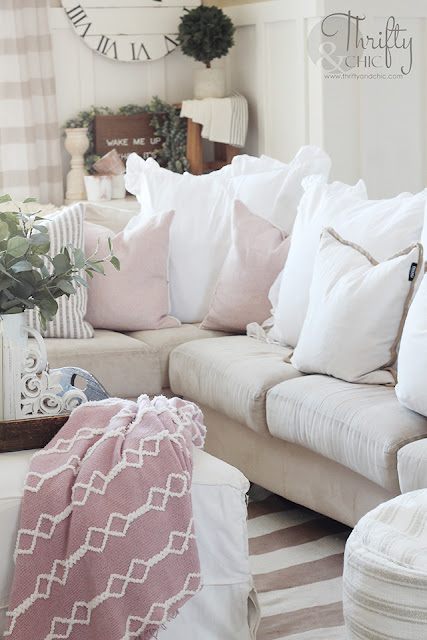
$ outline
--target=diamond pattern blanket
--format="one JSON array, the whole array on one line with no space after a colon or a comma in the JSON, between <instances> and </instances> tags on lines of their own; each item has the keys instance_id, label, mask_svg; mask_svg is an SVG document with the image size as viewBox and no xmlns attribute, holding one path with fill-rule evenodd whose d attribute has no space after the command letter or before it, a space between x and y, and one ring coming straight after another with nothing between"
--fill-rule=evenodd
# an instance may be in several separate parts
<instances>
[{"instance_id":1,"label":"diamond pattern blanket","mask_svg":"<svg viewBox=\"0 0 427 640\"><path fill-rule=\"evenodd\" d=\"M177 398L158 397L152 400L142 395L137 402L115 399L88 403L77 407L56 437L33 457L25 486L20 525L15 551L16 565L5 637L14 640L123 640L152 638L192 595L201 590L201 574L194 529L190 491L193 464L192 445L203 446L205 431L202 412L193 404Z\"/></svg>"}]
</instances>

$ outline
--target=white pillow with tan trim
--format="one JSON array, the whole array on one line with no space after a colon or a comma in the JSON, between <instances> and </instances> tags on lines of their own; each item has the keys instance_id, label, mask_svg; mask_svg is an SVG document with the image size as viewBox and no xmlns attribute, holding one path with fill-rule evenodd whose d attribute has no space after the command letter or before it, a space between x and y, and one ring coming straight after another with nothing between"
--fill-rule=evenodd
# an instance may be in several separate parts
<instances>
[{"instance_id":1,"label":"white pillow with tan trim","mask_svg":"<svg viewBox=\"0 0 427 640\"><path fill-rule=\"evenodd\" d=\"M396 387L396 395L402 405L427 417L427 382L426 378L427 366L427 273L423 279L409 310L403 331L398 360L398 383Z\"/></svg>"},{"instance_id":2,"label":"white pillow with tan trim","mask_svg":"<svg viewBox=\"0 0 427 640\"><path fill-rule=\"evenodd\" d=\"M300 372L326 374L349 382L395 385L395 372L390 369L396 359L398 345L416 280L421 270L422 262L422 245L416 242L384 262L378 263L369 253L359 246L343 239L330 227L323 231L315 262L312 282L310 288L308 309L299 340L290 361Z\"/></svg>"}]
</instances>

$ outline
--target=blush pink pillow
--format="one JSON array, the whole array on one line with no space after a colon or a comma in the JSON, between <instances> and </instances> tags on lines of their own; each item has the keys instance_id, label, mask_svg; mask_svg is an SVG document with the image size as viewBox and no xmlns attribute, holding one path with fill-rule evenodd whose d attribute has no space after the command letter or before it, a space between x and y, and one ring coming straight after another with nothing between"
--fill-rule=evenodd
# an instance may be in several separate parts
<instances>
[{"instance_id":1,"label":"blush pink pillow","mask_svg":"<svg viewBox=\"0 0 427 640\"><path fill-rule=\"evenodd\" d=\"M232 222L232 245L225 260L209 310L200 328L238 332L245 332L247 323L256 322L262 324L270 315L271 304L268 297L270 288L285 264L290 245L290 238L283 235L280 229L267 220L252 213L242 202L235 200Z\"/></svg>"},{"instance_id":2,"label":"blush pink pillow","mask_svg":"<svg viewBox=\"0 0 427 640\"><path fill-rule=\"evenodd\" d=\"M140 221L135 217L117 236L107 228L89 223L85 223L85 254L87 258L93 254L99 241L98 256L103 257L109 254L108 237L112 239L114 253L120 261L121 268L118 272L109 264L105 265L105 276L95 273L93 280L89 280L88 301L86 319L93 327L121 331L128 331L179 327L181 322L169 315L168 263L169 247L169 232L174 213L173 211L163 215Z\"/></svg>"}]
</instances>

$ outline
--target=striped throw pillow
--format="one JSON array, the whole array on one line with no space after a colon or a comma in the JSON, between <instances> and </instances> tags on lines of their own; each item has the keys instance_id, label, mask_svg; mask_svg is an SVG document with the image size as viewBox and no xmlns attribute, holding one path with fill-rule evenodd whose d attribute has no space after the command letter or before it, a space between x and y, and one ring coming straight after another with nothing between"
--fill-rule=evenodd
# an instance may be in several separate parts
<instances>
[{"instance_id":1,"label":"striped throw pillow","mask_svg":"<svg viewBox=\"0 0 427 640\"><path fill-rule=\"evenodd\" d=\"M64 338L81 339L92 338L94 334L92 326L84 320L87 306L87 291L86 287L79 287L76 293L67 298L65 295L57 299L58 307L58 312L51 322L48 322L46 331L41 331L38 310L27 310L27 321L30 326L38 330L45 338ZM84 227L85 207L84 203L78 203L45 217L44 223L48 228L50 239L50 255L56 255L62 246L69 244L84 250Z\"/></svg>"}]
</instances>

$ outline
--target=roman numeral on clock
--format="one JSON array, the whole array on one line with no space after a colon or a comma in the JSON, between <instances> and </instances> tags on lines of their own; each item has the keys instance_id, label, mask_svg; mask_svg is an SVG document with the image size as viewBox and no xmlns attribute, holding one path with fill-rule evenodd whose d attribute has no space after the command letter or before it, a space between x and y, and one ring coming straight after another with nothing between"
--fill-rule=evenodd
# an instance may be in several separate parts
<instances>
[{"instance_id":1,"label":"roman numeral on clock","mask_svg":"<svg viewBox=\"0 0 427 640\"><path fill-rule=\"evenodd\" d=\"M80 34L80 37L84 38L92 24L91 22L81 22L88 18L87 15L80 4L74 7L66 12L70 20L74 25L76 29L84 29L83 33Z\"/></svg>"},{"instance_id":2,"label":"roman numeral on clock","mask_svg":"<svg viewBox=\"0 0 427 640\"><path fill-rule=\"evenodd\" d=\"M97 49L97 51L107 56L110 55L110 50L112 53L112 57L117 60L117 48L116 41L111 41L111 39L104 35L101 34L99 43Z\"/></svg>"},{"instance_id":3,"label":"roman numeral on clock","mask_svg":"<svg viewBox=\"0 0 427 640\"><path fill-rule=\"evenodd\" d=\"M138 52L136 52L136 50L135 43L129 43L131 44L132 52L132 60L136 61L141 59L141 53L143 52L144 55L143 60L149 60L151 59L149 54L144 44L142 43L140 44Z\"/></svg>"},{"instance_id":4,"label":"roman numeral on clock","mask_svg":"<svg viewBox=\"0 0 427 640\"><path fill-rule=\"evenodd\" d=\"M165 35L164 37L166 48L168 53L170 52L178 46L178 43L169 37L170 36ZM170 44L174 45L170 48Z\"/></svg>"}]
</instances>

